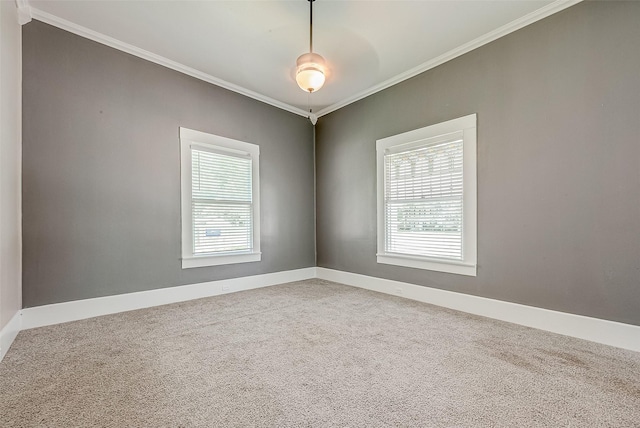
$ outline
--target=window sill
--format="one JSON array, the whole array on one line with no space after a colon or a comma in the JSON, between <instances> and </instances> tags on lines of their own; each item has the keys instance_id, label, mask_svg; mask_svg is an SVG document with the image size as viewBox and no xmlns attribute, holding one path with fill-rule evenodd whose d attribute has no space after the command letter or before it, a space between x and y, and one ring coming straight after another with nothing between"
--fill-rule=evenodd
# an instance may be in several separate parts
<instances>
[{"instance_id":1,"label":"window sill","mask_svg":"<svg viewBox=\"0 0 640 428\"><path fill-rule=\"evenodd\" d=\"M394 265L428 270L471 276L476 276L476 264L469 264L461 262L430 259L405 255L387 254L377 254L377 263Z\"/></svg>"},{"instance_id":2,"label":"window sill","mask_svg":"<svg viewBox=\"0 0 640 428\"><path fill-rule=\"evenodd\" d=\"M210 256L201 256L185 258L182 259L182 269L232 264L251 262L256 262L261 260L261 255L260 251L255 253L237 254Z\"/></svg>"}]
</instances>

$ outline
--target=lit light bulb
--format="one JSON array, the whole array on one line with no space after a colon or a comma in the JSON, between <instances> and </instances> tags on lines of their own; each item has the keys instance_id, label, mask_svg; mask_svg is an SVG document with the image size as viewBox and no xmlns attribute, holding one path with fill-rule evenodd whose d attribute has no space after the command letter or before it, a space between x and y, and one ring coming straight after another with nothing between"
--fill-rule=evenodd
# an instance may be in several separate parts
<instances>
[{"instance_id":1,"label":"lit light bulb","mask_svg":"<svg viewBox=\"0 0 640 428\"><path fill-rule=\"evenodd\" d=\"M315 53L306 53L297 58L296 80L300 88L307 92L314 92L320 89L324 84L326 78L325 73L326 69L323 57Z\"/></svg>"}]
</instances>

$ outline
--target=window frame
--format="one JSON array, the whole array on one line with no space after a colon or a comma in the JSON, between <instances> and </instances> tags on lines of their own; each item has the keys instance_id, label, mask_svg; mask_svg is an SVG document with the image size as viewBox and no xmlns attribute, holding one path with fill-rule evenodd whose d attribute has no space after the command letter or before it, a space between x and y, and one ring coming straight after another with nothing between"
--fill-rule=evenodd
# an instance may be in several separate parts
<instances>
[{"instance_id":1,"label":"window frame","mask_svg":"<svg viewBox=\"0 0 640 428\"><path fill-rule=\"evenodd\" d=\"M477 114L471 114L466 116L385 138L376 141L377 205L377 263L394 265L471 276L476 276L477 270ZM462 257L461 261L386 252L385 174L384 165L384 157L387 150L399 151L403 148L420 147L423 140L431 140L451 134L462 131L463 137L463 210Z\"/></svg>"},{"instance_id":2,"label":"window frame","mask_svg":"<svg viewBox=\"0 0 640 428\"><path fill-rule=\"evenodd\" d=\"M181 127L179 128L180 142L181 172L181 230L182 234L181 249L181 256L182 269L261 261L260 237L259 145L253 144ZM252 182L252 231L253 247L251 252L234 253L223 253L216 255L193 255L193 224L192 201L192 147L196 146L205 150L234 155L246 155L251 158Z\"/></svg>"}]
</instances>

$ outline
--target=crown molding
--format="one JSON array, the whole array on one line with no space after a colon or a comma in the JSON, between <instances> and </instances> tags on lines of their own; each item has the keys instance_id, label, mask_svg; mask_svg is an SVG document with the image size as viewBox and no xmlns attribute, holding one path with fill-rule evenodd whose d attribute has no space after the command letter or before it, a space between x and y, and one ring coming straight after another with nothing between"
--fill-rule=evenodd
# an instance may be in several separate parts
<instances>
[{"instance_id":1,"label":"crown molding","mask_svg":"<svg viewBox=\"0 0 640 428\"><path fill-rule=\"evenodd\" d=\"M558 0L520 18L502 26L471 41L447 52L433 59L367 89L319 111L315 114L319 117L323 116L378 92L404 81L482 46L531 24L583 1L584 0Z\"/></svg>"},{"instance_id":2,"label":"crown molding","mask_svg":"<svg viewBox=\"0 0 640 428\"><path fill-rule=\"evenodd\" d=\"M15 0L17 11L17 17L19 25L24 25L28 23L32 20L32 8L31 8L28 0Z\"/></svg>"},{"instance_id":3,"label":"crown molding","mask_svg":"<svg viewBox=\"0 0 640 428\"><path fill-rule=\"evenodd\" d=\"M304 117L311 118L307 111L234 84L161 56L76 24L30 6L28 0L16 0L21 25L29 22L32 18L141 58L251 98ZM511 33L531 24L579 3L584 0L556 0L556 1L526 15L420 65L329 106L322 109L313 115L313 120L318 118L413 77Z\"/></svg>"},{"instance_id":4,"label":"crown molding","mask_svg":"<svg viewBox=\"0 0 640 428\"><path fill-rule=\"evenodd\" d=\"M31 6L31 16L35 19L94 41L152 62L201 80L240 94L256 100L304 117L308 117L309 113L304 110L234 84L218 78L198 70L116 39L45 12Z\"/></svg>"}]
</instances>

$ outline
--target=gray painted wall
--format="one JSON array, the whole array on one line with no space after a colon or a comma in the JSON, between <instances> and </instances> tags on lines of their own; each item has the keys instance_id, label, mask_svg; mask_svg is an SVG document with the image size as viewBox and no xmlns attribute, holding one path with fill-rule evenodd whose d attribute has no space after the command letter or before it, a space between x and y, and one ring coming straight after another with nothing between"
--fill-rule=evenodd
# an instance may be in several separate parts
<instances>
[{"instance_id":1,"label":"gray painted wall","mask_svg":"<svg viewBox=\"0 0 640 428\"><path fill-rule=\"evenodd\" d=\"M317 127L317 249L319 266L568 312L640 325L640 48L640 2L583 2L427 72L319 119ZM376 264L375 140L472 113L478 113L478 273L476 278L386 265Z\"/></svg>"},{"instance_id":2,"label":"gray painted wall","mask_svg":"<svg viewBox=\"0 0 640 428\"><path fill-rule=\"evenodd\" d=\"M99 44L34 20L23 28L23 228L24 250L23 303L24 307L314 266L313 129L308 120ZM180 126L212 133L260 145L262 262L182 270L180 263L180 187L178 130Z\"/></svg>"},{"instance_id":3,"label":"gray painted wall","mask_svg":"<svg viewBox=\"0 0 640 428\"><path fill-rule=\"evenodd\" d=\"M21 210L20 193L21 169L21 102L20 98L21 68L21 31L17 16L16 3L1 1L0 6L0 332L21 309L21 236L20 217ZM13 332L6 330L0 334L0 338L9 337ZM2 346L6 343L0 343L0 360L7 349Z\"/></svg>"}]
</instances>

